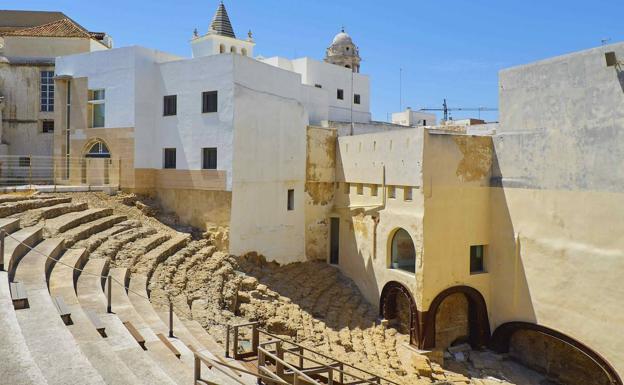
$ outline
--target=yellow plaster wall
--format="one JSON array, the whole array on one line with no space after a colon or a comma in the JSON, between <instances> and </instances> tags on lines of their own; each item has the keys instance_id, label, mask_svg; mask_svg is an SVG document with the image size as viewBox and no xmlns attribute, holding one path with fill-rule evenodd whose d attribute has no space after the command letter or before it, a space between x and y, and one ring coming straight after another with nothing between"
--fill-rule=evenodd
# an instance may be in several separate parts
<instances>
[{"instance_id":1,"label":"yellow plaster wall","mask_svg":"<svg viewBox=\"0 0 624 385\"><path fill-rule=\"evenodd\" d=\"M3 55L8 56L35 57L54 57L82 53L91 51L91 39L87 38L72 38L50 37L7 36L4 36L5 46Z\"/></svg>"},{"instance_id":2,"label":"yellow plaster wall","mask_svg":"<svg viewBox=\"0 0 624 385\"><path fill-rule=\"evenodd\" d=\"M492 161L492 145L490 137L437 133L425 134L423 178L424 182L424 250L422 304L420 310L427 310L432 300L444 289L458 285L466 285L475 288L482 294L489 306L491 272L476 274L470 274L470 245L490 244L489 229L489 180ZM486 250L485 270L489 270L489 256Z\"/></svg>"},{"instance_id":3,"label":"yellow plaster wall","mask_svg":"<svg viewBox=\"0 0 624 385\"><path fill-rule=\"evenodd\" d=\"M491 239L493 259L491 264L492 288L491 322L495 327L505 322L518 320L532 322L557 330L580 341L604 356L620 374L624 373L624 334L619 332L624 324L624 286L621 281L624 267L624 194L590 191L539 190L515 188L491 188Z\"/></svg>"}]
</instances>

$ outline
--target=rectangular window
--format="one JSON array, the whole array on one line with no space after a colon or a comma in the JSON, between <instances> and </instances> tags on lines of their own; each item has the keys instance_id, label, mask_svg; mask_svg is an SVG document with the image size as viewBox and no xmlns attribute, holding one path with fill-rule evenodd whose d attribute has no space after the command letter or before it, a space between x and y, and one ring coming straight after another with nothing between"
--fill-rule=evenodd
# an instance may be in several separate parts
<instances>
[{"instance_id":1,"label":"rectangular window","mask_svg":"<svg viewBox=\"0 0 624 385\"><path fill-rule=\"evenodd\" d=\"M29 157L19 157L18 162L19 167L30 167L31 163L31 158Z\"/></svg>"},{"instance_id":2,"label":"rectangular window","mask_svg":"<svg viewBox=\"0 0 624 385\"><path fill-rule=\"evenodd\" d=\"M203 148L202 151L202 168L205 169L217 169L217 148Z\"/></svg>"},{"instance_id":3,"label":"rectangular window","mask_svg":"<svg viewBox=\"0 0 624 385\"><path fill-rule=\"evenodd\" d=\"M354 104L358 104L359 106L360 102L360 95L358 94L354 94Z\"/></svg>"},{"instance_id":4,"label":"rectangular window","mask_svg":"<svg viewBox=\"0 0 624 385\"><path fill-rule=\"evenodd\" d=\"M41 103L40 110L43 112L54 112L54 81L53 79L54 75L54 71L41 71L40 75L40 99Z\"/></svg>"},{"instance_id":5,"label":"rectangular window","mask_svg":"<svg viewBox=\"0 0 624 385\"><path fill-rule=\"evenodd\" d=\"M359 195L363 195L363 184L360 183L356 185L357 187L357 194Z\"/></svg>"},{"instance_id":6,"label":"rectangular window","mask_svg":"<svg viewBox=\"0 0 624 385\"><path fill-rule=\"evenodd\" d=\"M344 188L344 193L346 194L350 194L350 183L346 182L345 181Z\"/></svg>"},{"instance_id":7,"label":"rectangular window","mask_svg":"<svg viewBox=\"0 0 624 385\"><path fill-rule=\"evenodd\" d=\"M43 134L44 133L53 133L54 131L54 121L52 120L43 120L41 125Z\"/></svg>"},{"instance_id":8,"label":"rectangular window","mask_svg":"<svg viewBox=\"0 0 624 385\"><path fill-rule=\"evenodd\" d=\"M175 169L176 167L176 148L165 148L163 151L163 168L168 169Z\"/></svg>"},{"instance_id":9,"label":"rectangular window","mask_svg":"<svg viewBox=\"0 0 624 385\"><path fill-rule=\"evenodd\" d=\"M315 84L315 87L318 88L322 88L322 85L318 84Z\"/></svg>"},{"instance_id":10,"label":"rectangular window","mask_svg":"<svg viewBox=\"0 0 624 385\"><path fill-rule=\"evenodd\" d=\"M395 186L388 186L388 197L394 199L396 196L396 190Z\"/></svg>"},{"instance_id":11,"label":"rectangular window","mask_svg":"<svg viewBox=\"0 0 624 385\"><path fill-rule=\"evenodd\" d=\"M288 189L287 196L287 210L290 211L294 210L294 189Z\"/></svg>"},{"instance_id":12,"label":"rectangular window","mask_svg":"<svg viewBox=\"0 0 624 385\"><path fill-rule=\"evenodd\" d=\"M412 199L412 187L409 187L407 186L403 188L404 198L405 201L411 201Z\"/></svg>"},{"instance_id":13,"label":"rectangular window","mask_svg":"<svg viewBox=\"0 0 624 385\"><path fill-rule=\"evenodd\" d=\"M167 95L169 96L164 96L163 103L163 115L166 116L172 116L177 114L177 95Z\"/></svg>"},{"instance_id":14,"label":"rectangular window","mask_svg":"<svg viewBox=\"0 0 624 385\"><path fill-rule=\"evenodd\" d=\"M88 103L90 120L89 118L90 127L92 128L105 127L105 90L101 89L96 90L89 90L89 99Z\"/></svg>"},{"instance_id":15,"label":"rectangular window","mask_svg":"<svg viewBox=\"0 0 624 385\"><path fill-rule=\"evenodd\" d=\"M207 91L202 93L202 113L209 113L218 111L218 91Z\"/></svg>"},{"instance_id":16,"label":"rectangular window","mask_svg":"<svg viewBox=\"0 0 624 385\"><path fill-rule=\"evenodd\" d=\"M485 257L485 245L474 245L470 247L470 273L480 273L485 271L484 261Z\"/></svg>"},{"instance_id":17,"label":"rectangular window","mask_svg":"<svg viewBox=\"0 0 624 385\"><path fill-rule=\"evenodd\" d=\"M371 196L378 196L378 186L376 185L371 185Z\"/></svg>"},{"instance_id":18,"label":"rectangular window","mask_svg":"<svg viewBox=\"0 0 624 385\"><path fill-rule=\"evenodd\" d=\"M344 98L344 90L342 89L337 89L337 99L339 100L343 100Z\"/></svg>"}]
</instances>

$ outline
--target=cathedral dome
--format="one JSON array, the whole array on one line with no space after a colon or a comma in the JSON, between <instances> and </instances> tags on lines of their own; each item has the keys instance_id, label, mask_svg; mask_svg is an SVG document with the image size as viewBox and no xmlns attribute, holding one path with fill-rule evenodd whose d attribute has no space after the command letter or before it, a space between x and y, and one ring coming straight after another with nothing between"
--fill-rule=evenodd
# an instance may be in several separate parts
<instances>
[{"instance_id":1,"label":"cathedral dome","mask_svg":"<svg viewBox=\"0 0 624 385\"><path fill-rule=\"evenodd\" d=\"M343 30L335 36L332 42L332 45L353 44L351 37Z\"/></svg>"}]
</instances>

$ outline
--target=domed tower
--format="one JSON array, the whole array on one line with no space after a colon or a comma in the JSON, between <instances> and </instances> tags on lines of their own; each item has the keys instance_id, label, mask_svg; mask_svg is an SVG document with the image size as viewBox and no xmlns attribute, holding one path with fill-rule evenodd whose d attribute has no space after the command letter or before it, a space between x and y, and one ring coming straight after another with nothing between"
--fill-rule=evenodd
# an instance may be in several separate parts
<instances>
[{"instance_id":1,"label":"domed tower","mask_svg":"<svg viewBox=\"0 0 624 385\"><path fill-rule=\"evenodd\" d=\"M358 47L354 44L350 36L343 29L334 38L331 45L326 49L326 56L324 60L326 62L352 69L352 72L359 73L361 60Z\"/></svg>"}]
</instances>

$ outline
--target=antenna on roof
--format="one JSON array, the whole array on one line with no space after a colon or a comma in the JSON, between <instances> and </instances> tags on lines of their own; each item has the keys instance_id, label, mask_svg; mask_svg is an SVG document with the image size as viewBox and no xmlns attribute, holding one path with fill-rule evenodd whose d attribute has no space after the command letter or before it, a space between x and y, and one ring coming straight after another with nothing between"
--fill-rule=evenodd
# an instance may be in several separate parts
<instances>
[{"instance_id":1,"label":"antenna on roof","mask_svg":"<svg viewBox=\"0 0 624 385\"><path fill-rule=\"evenodd\" d=\"M611 42L611 38L605 38L601 39L601 45L606 45Z\"/></svg>"},{"instance_id":2,"label":"antenna on roof","mask_svg":"<svg viewBox=\"0 0 624 385\"><path fill-rule=\"evenodd\" d=\"M419 110L424 111L443 111L444 121L449 120L449 116L451 111L479 111L479 119L480 117L481 111L498 111L498 108L481 107L473 108L458 107L454 108L449 108L447 102L446 97L443 101L442 108L423 108Z\"/></svg>"}]
</instances>

